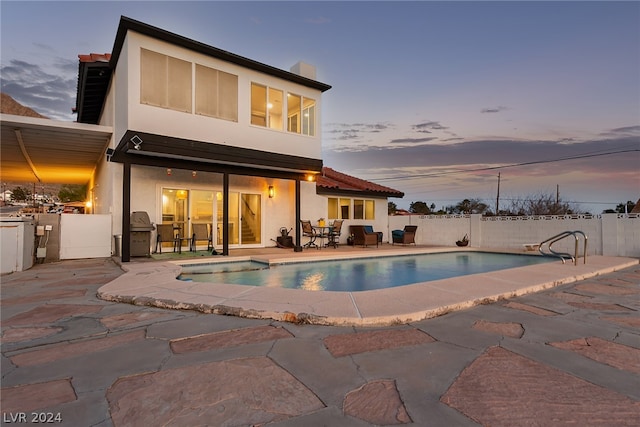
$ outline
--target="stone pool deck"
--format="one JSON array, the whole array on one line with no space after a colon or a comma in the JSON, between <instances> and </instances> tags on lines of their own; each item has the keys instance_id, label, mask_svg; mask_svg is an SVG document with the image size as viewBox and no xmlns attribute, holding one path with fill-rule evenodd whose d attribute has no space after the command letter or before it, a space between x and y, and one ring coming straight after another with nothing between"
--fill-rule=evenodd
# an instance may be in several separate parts
<instances>
[{"instance_id":1,"label":"stone pool deck","mask_svg":"<svg viewBox=\"0 0 640 427\"><path fill-rule=\"evenodd\" d=\"M228 284L215 284L176 280L182 268L175 262L133 262L122 266L126 273L98 290L99 297L105 300L166 308L195 310L206 313L228 314L251 318L260 318L301 323L342 326L381 326L411 322L435 317L448 312L540 291L562 284L570 283L628 267L638 263L638 259L615 257L591 256L585 265L582 259L575 265L559 261L493 272L470 275L372 291L348 292L314 291L264 286L259 287ZM276 264L302 260L309 261L334 259L338 261L350 258L450 251L461 251L451 248L383 247L374 251L335 252L331 250L311 251L295 254L289 251L263 252L252 255L185 261L191 264L202 262L252 260Z\"/></svg>"},{"instance_id":2,"label":"stone pool deck","mask_svg":"<svg viewBox=\"0 0 640 427\"><path fill-rule=\"evenodd\" d=\"M439 317L386 327L345 327L298 324L265 319L250 319L111 302L96 298L97 290L126 276L110 258L36 265L28 271L1 276L2 375L1 410L4 424L30 425L31 420L50 420L61 426L153 426L157 425L266 426L335 426L356 427L382 425L445 426L519 426L523 425L640 426L640 266L637 259L632 266L530 294L449 313ZM133 263L126 267L140 273L133 285L150 282L144 278L166 269L155 262L147 262L146 274Z\"/></svg>"}]
</instances>

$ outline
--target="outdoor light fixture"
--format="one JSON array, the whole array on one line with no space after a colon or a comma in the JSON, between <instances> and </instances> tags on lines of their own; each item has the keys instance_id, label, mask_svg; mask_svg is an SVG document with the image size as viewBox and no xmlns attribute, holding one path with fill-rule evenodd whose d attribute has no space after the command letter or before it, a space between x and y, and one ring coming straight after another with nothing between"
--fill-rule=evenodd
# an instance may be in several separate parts
<instances>
[{"instance_id":1,"label":"outdoor light fixture","mask_svg":"<svg viewBox=\"0 0 640 427\"><path fill-rule=\"evenodd\" d=\"M143 141L138 135L134 135L130 140L134 145L134 149L136 150L140 150L142 145Z\"/></svg>"},{"instance_id":2,"label":"outdoor light fixture","mask_svg":"<svg viewBox=\"0 0 640 427\"><path fill-rule=\"evenodd\" d=\"M172 171L171 168L167 168L166 172L168 176L171 176L172 175Z\"/></svg>"},{"instance_id":3,"label":"outdoor light fixture","mask_svg":"<svg viewBox=\"0 0 640 427\"><path fill-rule=\"evenodd\" d=\"M195 171L192 171L192 177L195 178L197 177L197 171L193 170Z\"/></svg>"},{"instance_id":4,"label":"outdoor light fixture","mask_svg":"<svg viewBox=\"0 0 640 427\"><path fill-rule=\"evenodd\" d=\"M268 197L270 198L274 198L275 192L274 186L270 185L268 188Z\"/></svg>"}]
</instances>

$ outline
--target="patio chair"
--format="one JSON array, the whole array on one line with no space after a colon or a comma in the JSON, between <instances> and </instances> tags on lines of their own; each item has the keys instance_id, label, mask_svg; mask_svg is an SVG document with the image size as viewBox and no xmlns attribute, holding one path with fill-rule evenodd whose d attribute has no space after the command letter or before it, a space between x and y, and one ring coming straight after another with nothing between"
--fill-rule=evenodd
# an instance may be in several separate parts
<instances>
[{"instance_id":1,"label":"patio chair","mask_svg":"<svg viewBox=\"0 0 640 427\"><path fill-rule=\"evenodd\" d=\"M383 237L383 232L377 232L373 230L373 226L369 225L365 225L365 231L369 233L373 233L377 234L378 238L378 243L382 243Z\"/></svg>"},{"instance_id":2,"label":"patio chair","mask_svg":"<svg viewBox=\"0 0 640 427\"><path fill-rule=\"evenodd\" d=\"M341 234L341 230L343 222L343 220L335 220L331 229L330 230L328 237L328 241L327 246L332 246L336 249L339 244L339 238Z\"/></svg>"},{"instance_id":3,"label":"patio chair","mask_svg":"<svg viewBox=\"0 0 640 427\"><path fill-rule=\"evenodd\" d=\"M156 245L154 253L162 253L162 244L170 242L173 243L173 252L176 252L176 248L180 249L180 241L176 235L172 224L157 224L156 227L157 230Z\"/></svg>"},{"instance_id":4,"label":"patio chair","mask_svg":"<svg viewBox=\"0 0 640 427\"><path fill-rule=\"evenodd\" d=\"M303 245L303 248L309 248L313 247L318 248L315 242L317 235L311 224L310 220L301 220L302 230L302 235L309 238L309 241Z\"/></svg>"},{"instance_id":5,"label":"patio chair","mask_svg":"<svg viewBox=\"0 0 640 427\"><path fill-rule=\"evenodd\" d=\"M392 230L392 243L405 244L409 244L411 243L416 244L415 240L415 236L417 228L417 226L413 225L406 225L403 230Z\"/></svg>"},{"instance_id":6,"label":"patio chair","mask_svg":"<svg viewBox=\"0 0 640 427\"><path fill-rule=\"evenodd\" d=\"M351 225L350 228L351 235L352 233L354 237L354 245L361 245L365 247L370 244L375 244L378 248L378 234L374 232L372 233L367 232L365 226L359 225Z\"/></svg>"},{"instance_id":7,"label":"patio chair","mask_svg":"<svg viewBox=\"0 0 640 427\"><path fill-rule=\"evenodd\" d=\"M192 236L190 244L190 251L197 251L197 241L207 241L207 251L212 250L213 248L212 239L212 235L210 229L210 225L202 223L192 223Z\"/></svg>"}]
</instances>

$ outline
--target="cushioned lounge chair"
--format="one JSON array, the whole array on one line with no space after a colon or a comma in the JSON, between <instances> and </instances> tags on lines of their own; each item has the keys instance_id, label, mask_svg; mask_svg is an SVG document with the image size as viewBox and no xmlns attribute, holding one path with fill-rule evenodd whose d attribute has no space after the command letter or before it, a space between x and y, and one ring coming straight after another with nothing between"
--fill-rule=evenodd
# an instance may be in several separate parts
<instances>
[{"instance_id":1,"label":"cushioned lounge chair","mask_svg":"<svg viewBox=\"0 0 640 427\"><path fill-rule=\"evenodd\" d=\"M394 245L396 243L401 244L408 244L412 243L415 244L415 237L417 226L413 225L406 225L403 230L392 230L392 241Z\"/></svg>"},{"instance_id":2,"label":"cushioned lounge chair","mask_svg":"<svg viewBox=\"0 0 640 427\"><path fill-rule=\"evenodd\" d=\"M373 230L373 226L369 225L365 225L365 230L369 233L373 233L377 234L378 238L378 243L382 243L383 237L383 232L377 232Z\"/></svg>"},{"instance_id":3,"label":"cushioned lounge chair","mask_svg":"<svg viewBox=\"0 0 640 427\"><path fill-rule=\"evenodd\" d=\"M354 237L354 245L361 245L365 247L370 244L375 244L378 248L378 237L377 233L370 233L366 231L365 226L359 225L351 225L350 228L351 235L352 233Z\"/></svg>"}]
</instances>

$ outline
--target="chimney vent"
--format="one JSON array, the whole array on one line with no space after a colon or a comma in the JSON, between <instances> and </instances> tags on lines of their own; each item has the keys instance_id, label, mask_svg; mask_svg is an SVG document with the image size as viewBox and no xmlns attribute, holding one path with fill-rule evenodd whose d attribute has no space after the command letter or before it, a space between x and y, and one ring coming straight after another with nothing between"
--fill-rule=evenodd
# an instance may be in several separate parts
<instances>
[{"instance_id":1,"label":"chimney vent","mask_svg":"<svg viewBox=\"0 0 640 427\"><path fill-rule=\"evenodd\" d=\"M295 74L297 74L303 77L314 80L316 79L316 70L315 66L300 61L292 67L291 67L290 71Z\"/></svg>"}]
</instances>

